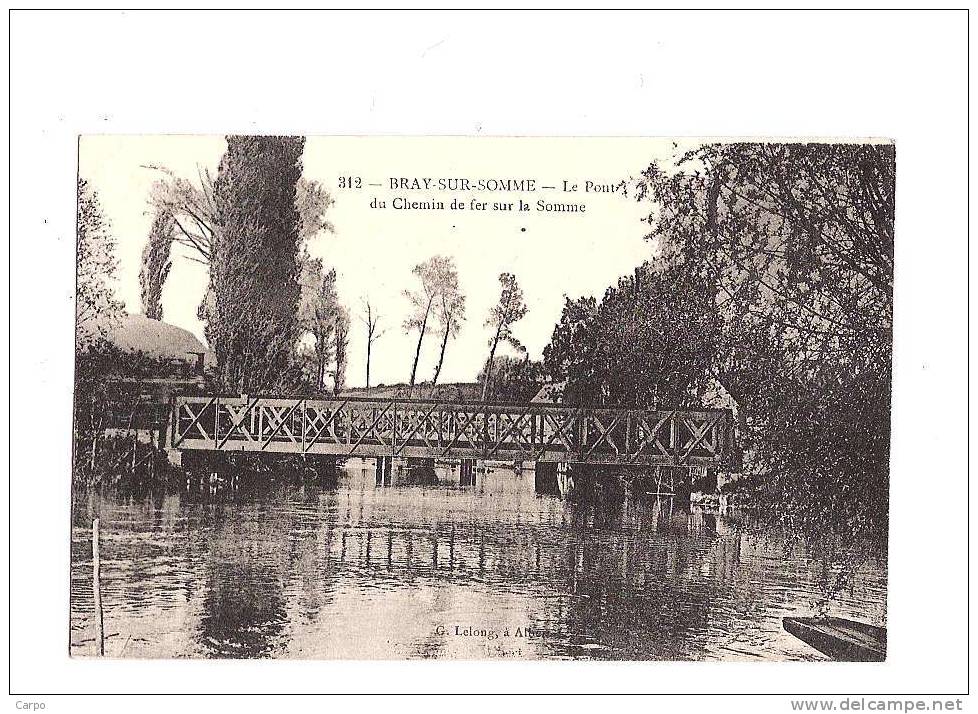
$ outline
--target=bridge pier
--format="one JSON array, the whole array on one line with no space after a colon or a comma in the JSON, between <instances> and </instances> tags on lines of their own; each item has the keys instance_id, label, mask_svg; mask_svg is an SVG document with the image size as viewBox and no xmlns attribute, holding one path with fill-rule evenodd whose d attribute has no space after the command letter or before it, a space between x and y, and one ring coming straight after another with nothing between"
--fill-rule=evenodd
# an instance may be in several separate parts
<instances>
[{"instance_id":1,"label":"bridge pier","mask_svg":"<svg viewBox=\"0 0 978 714\"><path fill-rule=\"evenodd\" d=\"M557 464L553 462L547 462L537 461L534 466L535 489L537 493L549 495L559 495L558 476Z\"/></svg>"},{"instance_id":2,"label":"bridge pier","mask_svg":"<svg viewBox=\"0 0 978 714\"><path fill-rule=\"evenodd\" d=\"M569 470L569 464L565 463L557 463L557 484L559 492L561 496L568 496L574 489L574 477Z\"/></svg>"},{"instance_id":3,"label":"bridge pier","mask_svg":"<svg viewBox=\"0 0 978 714\"><path fill-rule=\"evenodd\" d=\"M459 472L460 486L466 487L476 485L478 472L485 472L485 461L481 459L462 458L460 461Z\"/></svg>"},{"instance_id":4,"label":"bridge pier","mask_svg":"<svg viewBox=\"0 0 978 714\"><path fill-rule=\"evenodd\" d=\"M575 477L570 471L570 464L563 462L535 462L535 488L538 493L550 495L566 496L573 492L575 485Z\"/></svg>"},{"instance_id":5,"label":"bridge pier","mask_svg":"<svg viewBox=\"0 0 978 714\"><path fill-rule=\"evenodd\" d=\"M388 456L379 456L374 458L375 464L375 482L377 486L391 486L393 461L394 457Z\"/></svg>"}]
</instances>

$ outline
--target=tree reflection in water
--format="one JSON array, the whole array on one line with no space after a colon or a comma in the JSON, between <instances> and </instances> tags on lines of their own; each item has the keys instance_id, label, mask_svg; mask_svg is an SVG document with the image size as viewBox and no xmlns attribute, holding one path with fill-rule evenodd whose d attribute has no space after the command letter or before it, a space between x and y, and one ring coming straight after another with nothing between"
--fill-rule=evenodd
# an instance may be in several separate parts
<instances>
[{"instance_id":1,"label":"tree reflection in water","mask_svg":"<svg viewBox=\"0 0 978 714\"><path fill-rule=\"evenodd\" d=\"M212 567L200 627L201 644L208 655L213 657L244 658L266 657L272 655L277 647L281 647L280 639L286 624L285 604L279 575L270 568L257 567L239 562L232 563L219 563Z\"/></svg>"},{"instance_id":2,"label":"tree reflection in water","mask_svg":"<svg viewBox=\"0 0 978 714\"><path fill-rule=\"evenodd\" d=\"M90 626L90 563L86 558L86 525L93 510L100 510L106 538L104 572L107 631L119 633L106 647L125 656L438 658L813 659L820 657L781 632L780 616L807 613L826 583L822 563L798 548L790 552L741 531L726 515L679 507L670 499L629 493L613 488L582 489L570 498L536 493L533 473L502 469L476 474L473 485L461 486L458 469L439 467L436 485L422 485L395 477L377 486L372 464L351 462L334 489L272 482L252 491L158 495L141 498L78 494L72 555L72 651L84 655ZM885 623L885 568L871 564L833 599L834 614ZM499 631L495 639L456 635L455 628ZM533 632L530 637L501 636L519 629Z\"/></svg>"}]
</instances>

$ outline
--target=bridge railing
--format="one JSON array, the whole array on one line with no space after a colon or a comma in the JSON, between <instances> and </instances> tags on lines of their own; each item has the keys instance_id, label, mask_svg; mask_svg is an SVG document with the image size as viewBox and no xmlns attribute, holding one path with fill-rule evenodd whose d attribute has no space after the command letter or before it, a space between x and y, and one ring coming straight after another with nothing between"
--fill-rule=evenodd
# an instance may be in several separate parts
<instances>
[{"instance_id":1,"label":"bridge railing","mask_svg":"<svg viewBox=\"0 0 978 714\"><path fill-rule=\"evenodd\" d=\"M731 451L730 412L726 410L652 410L617 408L591 409L539 404L492 404L454 401L353 398L317 399L288 399L259 397L177 396L172 405L169 430L171 447L181 449L270 452L351 456L387 456L473 458L615 464L722 465Z\"/></svg>"}]
</instances>

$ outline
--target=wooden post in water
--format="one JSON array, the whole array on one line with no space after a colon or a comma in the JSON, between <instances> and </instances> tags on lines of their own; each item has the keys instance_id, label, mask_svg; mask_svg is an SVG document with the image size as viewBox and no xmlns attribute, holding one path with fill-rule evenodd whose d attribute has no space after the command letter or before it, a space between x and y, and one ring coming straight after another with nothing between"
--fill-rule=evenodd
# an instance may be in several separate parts
<instances>
[{"instance_id":1,"label":"wooden post in water","mask_svg":"<svg viewBox=\"0 0 978 714\"><path fill-rule=\"evenodd\" d=\"M93 586L95 631L94 642L97 656L105 656L103 614L100 585L100 519L96 518L93 522L92 530L93 576Z\"/></svg>"}]
</instances>

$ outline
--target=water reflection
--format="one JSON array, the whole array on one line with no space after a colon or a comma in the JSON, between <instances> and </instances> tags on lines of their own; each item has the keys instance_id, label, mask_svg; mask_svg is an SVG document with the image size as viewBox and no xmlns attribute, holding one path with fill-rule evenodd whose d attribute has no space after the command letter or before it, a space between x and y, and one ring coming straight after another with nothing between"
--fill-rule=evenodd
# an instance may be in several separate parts
<instances>
[{"instance_id":1,"label":"water reflection","mask_svg":"<svg viewBox=\"0 0 978 714\"><path fill-rule=\"evenodd\" d=\"M492 657L638 659L821 659L820 655L781 630L781 616L808 613L832 573L832 565L743 534L727 516L676 507L672 500L616 495L611 490L577 500L537 494L532 470L518 473L506 468L461 475L457 467L437 466L432 479L397 473L378 481L373 462L348 462L335 488L270 484L252 491L122 495L75 493L72 553L72 653L92 652L90 523L97 514L102 520L102 565L107 655L152 657L481 658ZM885 568L870 565L857 574L832 605L832 613L885 625Z\"/></svg>"}]
</instances>

